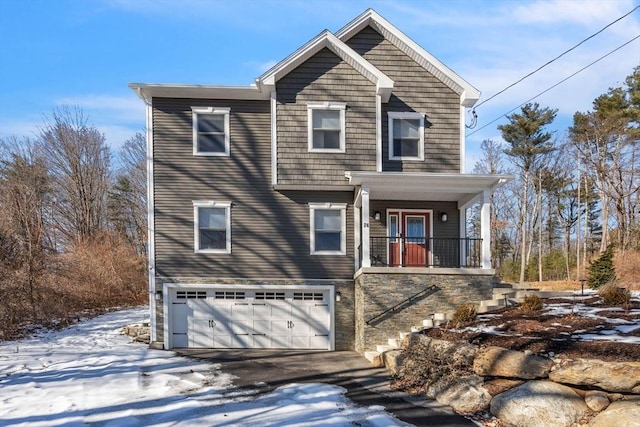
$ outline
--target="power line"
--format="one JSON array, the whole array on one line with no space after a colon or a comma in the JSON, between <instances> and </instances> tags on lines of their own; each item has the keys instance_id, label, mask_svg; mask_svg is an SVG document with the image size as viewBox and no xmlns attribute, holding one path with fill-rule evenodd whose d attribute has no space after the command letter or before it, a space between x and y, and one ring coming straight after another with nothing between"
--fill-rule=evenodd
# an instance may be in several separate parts
<instances>
[{"instance_id":1,"label":"power line","mask_svg":"<svg viewBox=\"0 0 640 427\"><path fill-rule=\"evenodd\" d=\"M511 88L555 61L578 47L587 41L596 36L602 32L606 29L624 18L632 13L640 7L640 6L637 6L629 12L610 23L595 33L581 41L577 44L572 47L528 74L508 86L480 103L474 107L474 110L480 106Z\"/></svg>"},{"instance_id":2,"label":"power line","mask_svg":"<svg viewBox=\"0 0 640 427\"><path fill-rule=\"evenodd\" d=\"M636 40L640 38L640 35L639 35L621 45L577 71L555 84L551 86L543 91L530 98L516 107L501 115L495 119L470 133L466 136L470 136L492 124L501 119L501 118L514 111L538 97L542 95L561 84L600 61L626 46Z\"/></svg>"}]
</instances>

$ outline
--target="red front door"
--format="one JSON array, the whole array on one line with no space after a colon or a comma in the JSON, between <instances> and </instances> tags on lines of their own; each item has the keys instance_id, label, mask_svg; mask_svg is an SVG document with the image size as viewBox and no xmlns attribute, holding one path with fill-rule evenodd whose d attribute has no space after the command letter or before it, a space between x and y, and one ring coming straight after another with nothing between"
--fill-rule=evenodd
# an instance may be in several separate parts
<instances>
[{"instance_id":1,"label":"red front door","mask_svg":"<svg viewBox=\"0 0 640 427\"><path fill-rule=\"evenodd\" d=\"M389 212L388 230L389 240L389 266L428 266L429 262L429 231L430 217L428 212Z\"/></svg>"}]
</instances>

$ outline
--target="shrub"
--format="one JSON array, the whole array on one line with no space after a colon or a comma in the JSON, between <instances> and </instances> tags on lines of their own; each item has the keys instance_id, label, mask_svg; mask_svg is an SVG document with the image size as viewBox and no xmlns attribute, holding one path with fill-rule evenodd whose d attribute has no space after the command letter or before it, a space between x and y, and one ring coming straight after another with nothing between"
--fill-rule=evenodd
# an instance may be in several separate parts
<instances>
[{"instance_id":1,"label":"shrub","mask_svg":"<svg viewBox=\"0 0 640 427\"><path fill-rule=\"evenodd\" d=\"M521 303L521 308L523 311L530 312L536 311L542 309L544 304L542 298L535 294L525 295L522 305Z\"/></svg>"},{"instance_id":2,"label":"shrub","mask_svg":"<svg viewBox=\"0 0 640 427\"><path fill-rule=\"evenodd\" d=\"M616 283L610 283L603 286L598 290L598 293L602 298L605 305L620 305L622 306L629 305L631 296L629 290L622 287L618 287Z\"/></svg>"},{"instance_id":3,"label":"shrub","mask_svg":"<svg viewBox=\"0 0 640 427\"><path fill-rule=\"evenodd\" d=\"M595 289L614 281L616 277L613 261L613 248L610 244L600 257L591 263L588 270L587 283L590 288Z\"/></svg>"},{"instance_id":4,"label":"shrub","mask_svg":"<svg viewBox=\"0 0 640 427\"><path fill-rule=\"evenodd\" d=\"M457 307L453 315L453 321L457 323L468 323L474 320L476 316L477 312L475 304L469 303Z\"/></svg>"}]
</instances>

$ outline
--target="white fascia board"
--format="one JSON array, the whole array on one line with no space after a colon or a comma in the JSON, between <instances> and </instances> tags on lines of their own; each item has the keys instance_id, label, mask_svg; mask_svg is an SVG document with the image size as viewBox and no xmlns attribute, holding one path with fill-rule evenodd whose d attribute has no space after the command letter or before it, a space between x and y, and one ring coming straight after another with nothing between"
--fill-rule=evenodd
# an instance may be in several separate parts
<instances>
[{"instance_id":1,"label":"white fascia board","mask_svg":"<svg viewBox=\"0 0 640 427\"><path fill-rule=\"evenodd\" d=\"M351 185L366 186L371 188L392 187L418 190L427 188L432 192L451 192L462 193L479 192L486 189L492 191L510 180L514 179L514 175L496 174L476 174L409 172L378 172L356 171L346 171L345 176Z\"/></svg>"},{"instance_id":2,"label":"white fascia board","mask_svg":"<svg viewBox=\"0 0 640 427\"><path fill-rule=\"evenodd\" d=\"M391 79L326 29L293 53L270 69L256 80L258 86L263 91L272 91L277 81L284 76L310 58L322 49L326 47L370 81L376 85L377 94L381 95L383 102L388 102L395 82Z\"/></svg>"},{"instance_id":3,"label":"white fascia board","mask_svg":"<svg viewBox=\"0 0 640 427\"><path fill-rule=\"evenodd\" d=\"M367 26L371 26L404 53L410 57L425 69L431 73L456 92L461 95L461 106L470 107L476 103L480 96L480 92L474 87L398 29L384 18L372 9L369 9L357 17L336 33L336 37L345 42Z\"/></svg>"},{"instance_id":4,"label":"white fascia board","mask_svg":"<svg viewBox=\"0 0 640 427\"><path fill-rule=\"evenodd\" d=\"M152 98L156 97L163 98L180 98L203 99L226 99L249 100L270 100L270 93L264 94L255 85L245 86L225 86L203 85L162 84L130 83L128 86L141 98L150 104Z\"/></svg>"}]
</instances>

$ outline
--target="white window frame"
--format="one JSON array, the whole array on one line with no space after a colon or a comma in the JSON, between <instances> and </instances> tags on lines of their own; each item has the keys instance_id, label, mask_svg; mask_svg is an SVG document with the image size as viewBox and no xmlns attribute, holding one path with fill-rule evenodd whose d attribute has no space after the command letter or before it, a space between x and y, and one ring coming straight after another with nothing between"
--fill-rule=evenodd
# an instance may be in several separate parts
<instances>
[{"instance_id":1,"label":"white window frame","mask_svg":"<svg viewBox=\"0 0 640 427\"><path fill-rule=\"evenodd\" d=\"M191 107L192 111L192 121L193 143L193 155L198 156L230 156L230 126L229 122L230 114L230 108L212 107ZM198 115L224 115L224 144L225 148L224 152L207 152L198 150Z\"/></svg>"},{"instance_id":2,"label":"white window frame","mask_svg":"<svg viewBox=\"0 0 640 427\"><path fill-rule=\"evenodd\" d=\"M346 124L345 117L346 105L345 103L325 102L314 102L310 103L307 103L308 121L308 152L329 153L345 153L346 137ZM313 112L316 110L331 110L340 112L340 131L339 148L314 148L313 143Z\"/></svg>"},{"instance_id":3,"label":"white window frame","mask_svg":"<svg viewBox=\"0 0 640 427\"><path fill-rule=\"evenodd\" d=\"M346 255L346 210L347 206L346 203L309 203L310 217L310 255ZM341 218L340 243L340 250L334 251L329 251L325 250L319 251L315 250L315 210L331 210L340 211Z\"/></svg>"},{"instance_id":4,"label":"white window frame","mask_svg":"<svg viewBox=\"0 0 640 427\"><path fill-rule=\"evenodd\" d=\"M415 112L388 112L388 152L390 160L424 161L424 114ZM393 135L394 125L394 120L398 119L419 120L418 156L396 156L394 152L394 139Z\"/></svg>"},{"instance_id":5,"label":"white window frame","mask_svg":"<svg viewBox=\"0 0 640 427\"><path fill-rule=\"evenodd\" d=\"M193 200L194 218L194 253L224 253L231 254L231 202L224 201L202 200ZM226 249L200 249L200 242L199 211L199 208L225 208L226 240Z\"/></svg>"}]
</instances>

